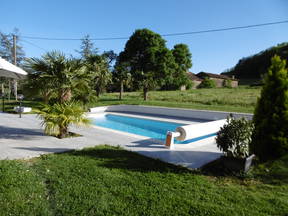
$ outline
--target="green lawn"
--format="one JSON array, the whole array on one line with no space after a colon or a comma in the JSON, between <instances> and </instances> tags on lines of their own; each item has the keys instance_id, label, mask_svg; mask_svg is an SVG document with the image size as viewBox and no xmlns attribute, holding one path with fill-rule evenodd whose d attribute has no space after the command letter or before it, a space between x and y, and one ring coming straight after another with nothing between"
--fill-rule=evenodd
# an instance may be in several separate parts
<instances>
[{"instance_id":1,"label":"green lawn","mask_svg":"<svg viewBox=\"0 0 288 216\"><path fill-rule=\"evenodd\" d=\"M238 87L240 88L227 89L229 88L203 89L196 89L185 91L153 91L149 92L149 97L148 101L143 101L142 92L130 92L124 94L124 99L121 101L118 100L119 94L117 93L110 93L104 94L99 98L98 102L93 103L88 106L92 107L95 106L99 106L121 104L149 105L170 107L187 108L196 109L213 110L233 112L238 112L253 113L257 100L260 94L260 88Z\"/></svg>"},{"instance_id":2,"label":"green lawn","mask_svg":"<svg viewBox=\"0 0 288 216\"><path fill-rule=\"evenodd\" d=\"M0 215L130 215L230 215L285 215L288 211L288 156L280 161L256 168L247 178L225 177L217 177L210 175L204 175L199 171L192 171L171 165L114 147L100 146L93 148L61 154L52 154L26 161L0 161Z\"/></svg>"}]
</instances>

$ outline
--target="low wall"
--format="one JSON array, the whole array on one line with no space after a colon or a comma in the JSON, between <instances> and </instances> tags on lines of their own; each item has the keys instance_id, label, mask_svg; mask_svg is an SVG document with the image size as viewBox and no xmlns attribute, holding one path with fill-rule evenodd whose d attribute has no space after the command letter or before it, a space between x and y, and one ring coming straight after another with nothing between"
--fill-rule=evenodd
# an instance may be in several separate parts
<instances>
[{"instance_id":1,"label":"low wall","mask_svg":"<svg viewBox=\"0 0 288 216\"><path fill-rule=\"evenodd\" d=\"M240 113L225 112L217 111L197 110L189 109L171 108L151 106L129 105L116 105L114 106L97 107L89 109L91 110L89 111L94 113L101 112L111 112L132 113L136 113L149 115L156 115L185 118L197 119L201 119L210 121L215 120L226 119L229 114L232 113L235 118L237 118L244 117L248 119L252 119L253 115L252 114Z\"/></svg>"}]
</instances>

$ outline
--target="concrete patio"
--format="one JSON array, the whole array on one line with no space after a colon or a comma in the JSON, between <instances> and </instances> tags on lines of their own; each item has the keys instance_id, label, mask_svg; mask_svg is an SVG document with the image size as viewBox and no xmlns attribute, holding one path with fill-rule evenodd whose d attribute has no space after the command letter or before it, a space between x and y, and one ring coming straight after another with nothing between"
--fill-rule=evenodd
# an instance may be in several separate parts
<instances>
[{"instance_id":1,"label":"concrete patio","mask_svg":"<svg viewBox=\"0 0 288 216\"><path fill-rule=\"evenodd\" d=\"M207 163L220 157L221 155L214 142L213 137L206 140L206 143L191 145L187 148L185 147L173 150L166 149L163 144L161 144L151 139L137 136L129 135L119 132L112 131L107 129L95 127L83 128L73 128L70 130L84 136L74 138L60 139L44 135L43 130L40 124L40 120L36 118L36 115L29 114L23 115L21 119L16 115L12 114L0 113L0 159L25 159L39 156L43 154L52 153L63 152L75 149L81 149L87 147L91 147L105 144L115 146L120 146L127 150L133 151L146 156L159 159L163 161L192 168L198 168Z\"/></svg>"}]
</instances>

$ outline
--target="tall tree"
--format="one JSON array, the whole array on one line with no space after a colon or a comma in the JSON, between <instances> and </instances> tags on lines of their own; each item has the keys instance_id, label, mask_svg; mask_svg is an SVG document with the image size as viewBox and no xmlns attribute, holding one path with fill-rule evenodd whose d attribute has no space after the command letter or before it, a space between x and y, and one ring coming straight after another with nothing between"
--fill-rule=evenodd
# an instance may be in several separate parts
<instances>
[{"instance_id":1,"label":"tall tree","mask_svg":"<svg viewBox=\"0 0 288 216\"><path fill-rule=\"evenodd\" d=\"M192 55L187 45L185 44L176 44L172 50L172 51L177 67L174 74L173 73L174 81L173 79L174 85L178 88L183 85L187 84L188 77L187 76L188 69L192 67L192 61L191 59Z\"/></svg>"},{"instance_id":2,"label":"tall tree","mask_svg":"<svg viewBox=\"0 0 288 216\"><path fill-rule=\"evenodd\" d=\"M119 99L122 100L122 96L124 91L124 84L129 85L130 80L131 82L131 77L130 68L131 68L128 62L121 62L120 64L119 59L121 58L122 52L121 52L114 68L113 75L114 80L118 83L119 83L120 90L119 93Z\"/></svg>"},{"instance_id":3,"label":"tall tree","mask_svg":"<svg viewBox=\"0 0 288 216\"><path fill-rule=\"evenodd\" d=\"M12 33L6 34L2 32L0 32L0 57L1 57L10 62L13 63L14 58L13 55L13 34L14 36L15 34L17 43L16 44L16 52L17 60L16 58L17 65L21 65L21 64L25 58L25 53L22 46L21 47L20 38L21 38L19 30L16 28L15 28Z\"/></svg>"},{"instance_id":4,"label":"tall tree","mask_svg":"<svg viewBox=\"0 0 288 216\"><path fill-rule=\"evenodd\" d=\"M80 54L83 59L87 59L90 55L94 55L97 54L98 50L97 48L94 48L94 44L90 38L89 34L85 35L81 41L81 43L80 50L75 50Z\"/></svg>"},{"instance_id":5,"label":"tall tree","mask_svg":"<svg viewBox=\"0 0 288 216\"><path fill-rule=\"evenodd\" d=\"M120 63L124 62L128 62L131 68L131 74L135 83L137 87L143 89L144 96L144 100L147 100L149 90L158 86L162 85L166 76L172 72L172 68L170 64L174 62L173 56L170 50L166 48L165 41L160 35L150 30L146 29L139 29L141 30L136 30L127 42L121 58Z\"/></svg>"},{"instance_id":6,"label":"tall tree","mask_svg":"<svg viewBox=\"0 0 288 216\"><path fill-rule=\"evenodd\" d=\"M108 51L104 51L102 55L104 55L102 56L108 59L109 66L110 65L111 67L111 65L117 58L117 54L112 50Z\"/></svg>"},{"instance_id":7,"label":"tall tree","mask_svg":"<svg viewBox=\"0 0 288 216\"><path fill-rule=\"evenodd\" d=\"M265 78L264 85L262 90L260 99L258 100L253 119L255 125L255 129L252 138L251 151L257 155L263 161L280 157L288 153L288 71L286 67L286 61L281 59L278 55L272 58L272 63Z\"/></svg>"}]
</instances>

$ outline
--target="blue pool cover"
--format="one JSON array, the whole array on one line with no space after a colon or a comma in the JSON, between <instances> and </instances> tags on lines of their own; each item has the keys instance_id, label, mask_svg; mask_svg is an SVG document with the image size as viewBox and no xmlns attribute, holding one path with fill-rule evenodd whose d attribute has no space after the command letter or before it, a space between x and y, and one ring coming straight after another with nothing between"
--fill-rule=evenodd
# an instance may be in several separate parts
<instances>
[{"instance_id":1,"label":"blue pool cover","mask_svg":"<svg viewBox=\"0 0 288 216\"><path fill-rule=\"evenodd\" d=\"M166 135L167 131L175 131L177 127L185 125L179 123L159 121L141 118L137 118L133 117L116 115L111 114L107 114L102 116L96 117L91 119L94 125L102 127L130 133L134 134L148 137L159 140L165 143ZM175 141L175 143L180 143L184 144L210 137L216 134L208 134L208 135L189 140L183 142Z\"/></svg>"}]
</instances>

